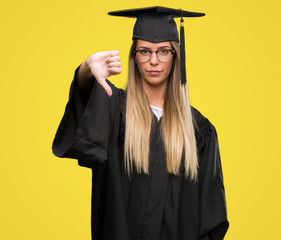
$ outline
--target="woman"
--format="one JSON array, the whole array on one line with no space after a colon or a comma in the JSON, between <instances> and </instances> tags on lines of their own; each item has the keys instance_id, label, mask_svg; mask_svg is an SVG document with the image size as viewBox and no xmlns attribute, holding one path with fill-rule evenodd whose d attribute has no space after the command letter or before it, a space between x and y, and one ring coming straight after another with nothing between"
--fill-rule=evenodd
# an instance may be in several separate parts
<instances>
[{"instance_id":1,"label":"woman","mask_svg":"<svg viewBox=\"0 0 281 240\"><path fill-rule=\"evenodd\" d=\"M134 29L133 43L130 51L128 88L126 92L113 86L106 78L121 73L121 65L118 51L100 52L89 56L76 71L67 107L53 144L53 152L60 157L77 158L79 165L93 168L92 224L92 239L109 239L126 240L147 239L151 240L186 239L192 240L223 239L228 227L223 181L217 136L214 126L194 108L189 105L188 95L186 85L181 83L180 50L177 36L169 33L175 33L175 24L166 8L149 8L137 11L138 20ZM151 23L154 28L149 30ZM137 14L134 8L133 14ZM174 10L168 9L174 14Z\"/></svg>"}]
</instances>

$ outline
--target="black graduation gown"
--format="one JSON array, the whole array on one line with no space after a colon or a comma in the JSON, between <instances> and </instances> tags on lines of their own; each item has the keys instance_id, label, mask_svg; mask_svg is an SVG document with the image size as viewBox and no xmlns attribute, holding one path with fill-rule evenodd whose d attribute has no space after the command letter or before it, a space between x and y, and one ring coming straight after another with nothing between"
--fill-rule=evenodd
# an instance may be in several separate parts
<instances>
[{"instance_id":1,"label":"black graduation gown","mask_svg":"<svg viewBox=\"0 0 281 240\"><path fill-rule=\"evenodd\" d=\"M123 150L125 123L126 99L124 90L118 89L110 83L113 93L109 98L100 85L94 82L93 86L88 92L79 90L74 79L71 85L69 100L53 143L53 151L56 156L77 159L80 166L92 168L92 239L97 240L211 240L219 240L223 239L229 225L227 218L225 196L223 180L217 135L215 128L199 111L192 107L192 113L198 127L196 134L199 162L199 178L197 182L186 180L183 176L183 168L179 176L166 173L165 156L163 142L160 136L160 129L161 119L158 123L155 116L150 137L150 155L149 174L134 174L130 181L123 167Z\"/></svg>"}]
</instances>

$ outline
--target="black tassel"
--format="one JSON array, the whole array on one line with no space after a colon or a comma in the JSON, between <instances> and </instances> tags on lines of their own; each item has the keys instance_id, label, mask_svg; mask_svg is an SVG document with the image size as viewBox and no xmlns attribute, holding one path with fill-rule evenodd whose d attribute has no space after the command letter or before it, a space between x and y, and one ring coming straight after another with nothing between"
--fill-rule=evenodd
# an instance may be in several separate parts
<instances>
[{"instance_id":1,"label":"black tassel","mask_svg":"<svg viewBox=\"0 0 281 240\"><path fill-rule=\"evenodd\" d=\"M181 21L180 34L180 48L181 70L181 82L182 84L186 84L186 71L185 50L185 38L183 22L184 23L183 17L181 17Z\"/></svg>"}]
</instances>

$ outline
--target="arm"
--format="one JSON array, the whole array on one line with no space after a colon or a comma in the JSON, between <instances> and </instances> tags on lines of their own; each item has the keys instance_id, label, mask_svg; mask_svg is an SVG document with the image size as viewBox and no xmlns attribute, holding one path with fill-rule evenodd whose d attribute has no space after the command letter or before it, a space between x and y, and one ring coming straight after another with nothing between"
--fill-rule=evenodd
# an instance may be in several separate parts
<instances>
[{"instance_id":1,"label":"arm","mask_svg":"<svg viewBox=\"0 0 281 240\"><path fill-rule=\"evenodd\" d=\"M102 52L89 56L75 72L74 80L71 85L69 100L66 106L65 112L58 129L53 144L53 152L56 156L61 157L72 158L79 159L78 163L91 168L94 164L104 162L107 158L110 141L113 141L112 133L116 126L116 119L118 119L118 98L117 89L111 83L102 78L114 74L112 70L108 70L110 63L114 62L109 52ZM110 98L104 90L104 85L107 85L111 92ZM89 71L94 72L89 75ZM108 58L104 58L106 54Z\"/></svg>"},{"instance_id":2,"label":"arm","mask_svg":"<svg viewBox=\"0 0 281 240\"><path fill-rule=\"evenodd\" d=\"M223 178L220 155L218 141L217 133L215 128L209 121L208 126L209 124L208 130L205 130L201 137L201 146L199 146L200 172L199 171L200 194L200 240L222 240L227 232L229 225L227 217L224 183Z\"/></svg>"}]
</instances>

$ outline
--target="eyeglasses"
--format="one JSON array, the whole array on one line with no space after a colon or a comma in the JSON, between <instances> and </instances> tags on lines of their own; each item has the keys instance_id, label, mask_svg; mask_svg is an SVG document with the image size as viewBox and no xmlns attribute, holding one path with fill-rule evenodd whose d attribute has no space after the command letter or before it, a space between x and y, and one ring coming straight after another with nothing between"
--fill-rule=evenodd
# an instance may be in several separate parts
<instances>
[{"instance_id":1,"label":"eyeglasses","mask_svg":"<svg viewBox=\"0 0 281 240\"><path fill-rule=\"evenodd\" d=\"M174 55L175 51L170 49L163 49L155 51L148 50L146 49L142 49L140 50L135 50L134 53L138 62L144 63L149 61L153 52L155 52L159 61L162 62L168 62L171 58Z\"/></svg>"}]
</instances>

